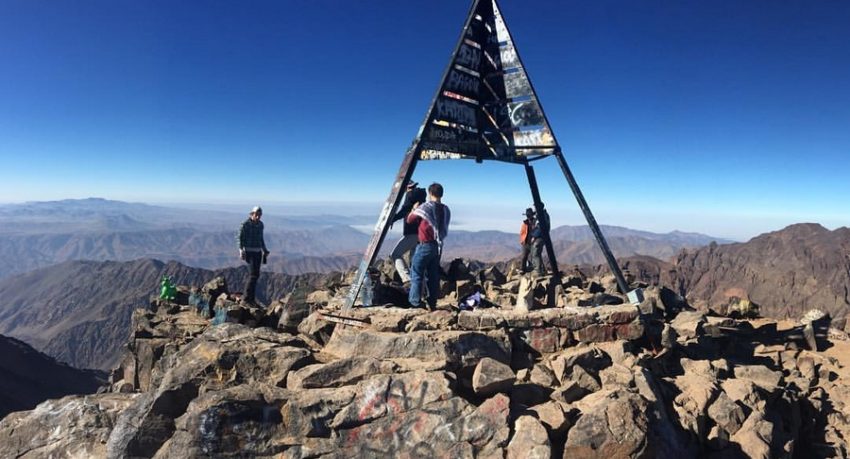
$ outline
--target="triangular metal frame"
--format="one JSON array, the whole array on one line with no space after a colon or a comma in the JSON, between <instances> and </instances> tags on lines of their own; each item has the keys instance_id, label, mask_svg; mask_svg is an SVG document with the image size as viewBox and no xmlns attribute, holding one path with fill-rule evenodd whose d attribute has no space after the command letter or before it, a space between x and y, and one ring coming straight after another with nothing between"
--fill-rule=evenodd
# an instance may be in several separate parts
<instances>
[{"instance_id":1,"label":"triangular metal frame","mask_svg":"<svg viewBox=\"0 0 850 459\"><path fill-rule=\"evenodd\" d=\"M457 44L417 136L405 155L346 298L345 310L354 305L370 268L374 262L389 229L391 216L395 214L418 161L425 159L457 159L494 160L524 165L537 213L542 212L542 203L531 162L551 156L556 158L569 185L622 292L628 292L628 285L576 181L569 168L533 87L499 8L496 0L474 0ZM547 234L546 247L553 273L560 276L553 248Z\"/></svg>"}]
</instances>

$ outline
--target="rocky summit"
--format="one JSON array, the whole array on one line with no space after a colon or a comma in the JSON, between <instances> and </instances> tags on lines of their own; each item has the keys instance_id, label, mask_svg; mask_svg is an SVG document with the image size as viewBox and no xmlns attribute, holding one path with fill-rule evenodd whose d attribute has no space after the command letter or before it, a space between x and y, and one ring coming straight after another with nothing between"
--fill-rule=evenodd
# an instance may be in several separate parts
<instances>
[{"instance_id":1,"label":"rocky summit","mask_svg":"<svg viewBox=\"0 0 850 459\"><path fill-rule=\"evenodd\" d=\"M70 396L42 403L33 410L12 413L0 422L0 457L39 458L80 457L136 458L245 457L482 457L517 458L848 457L850 390L846 357L850 346L843 321L813 310L796 322L761 319L744 302L724 316L692 310L682 297L662 287L646 286L641 304L629 304L609 277L587 277L578 272L534 278L489 267L473 268L461 260L452 263L441 286L443 297L436 312L395 306L403 292L379 271L374 274L373 307L342 309L351 275L318 291L300 287L266 307L242 305L221 277L201 286L183 286L175 301L152 299L149 307L133 312L133 333L108 383L98 394Z\"/></svg>"}]
</instances>

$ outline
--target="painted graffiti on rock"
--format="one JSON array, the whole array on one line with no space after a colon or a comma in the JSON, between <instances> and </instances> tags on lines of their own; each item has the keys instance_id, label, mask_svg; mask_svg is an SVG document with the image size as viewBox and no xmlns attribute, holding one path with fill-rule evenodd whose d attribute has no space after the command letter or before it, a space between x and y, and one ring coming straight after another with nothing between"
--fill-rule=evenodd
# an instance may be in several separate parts
<instances>
[{"instance_id":1,"label":"painted graffiti on rock","mask_svg":"<svg viewBox=\"0 0 850 459\"><path fill-rule=\"evenodd\" d=\"M489 439L491 435L485 435L500 424L491 421L492 416L481 410L476 410L466 401L453 395L448 379L443 373L427 373L417 372L390 379L377 378L362 387L360 396L353 407L359 418L351 429L340 435L341 445L348 453L397 457L418 457L422 454L432 458L434 453L445 453L459 442L468 442L473 444L483 438ZM468 456L461 452L450 456ZM503 412L507 413L507 401Z\"/></svg>"},{"instance_id":2,"label":"painted graffiti on rock","mask_svg":"<svg viewBox=\"0 0 850 459\"><path fill-rule=\"evenodd\" d=\"M434 402L421 408L395 415L388 415L383 419L348 431L343 447L359 450L360 454L390 457L415 457L432 458L438 455L446 455L450 457L460 457L465 456L462 446L466 443L475 447L482 447L493 437L493 433L498 426L485 412L473 411L468 403L458 398ZM453 448L459 448L455 453L451 452Z\"/></svg>"}]
</instances>

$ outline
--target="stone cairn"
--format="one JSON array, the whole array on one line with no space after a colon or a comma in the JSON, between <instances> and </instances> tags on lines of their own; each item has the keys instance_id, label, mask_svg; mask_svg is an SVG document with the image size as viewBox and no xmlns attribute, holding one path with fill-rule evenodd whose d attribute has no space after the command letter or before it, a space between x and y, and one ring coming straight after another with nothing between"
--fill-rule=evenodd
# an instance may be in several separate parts
<instances>
[{"instance_id":1,"label":"stone cairn","mask_svg":"<svg viewBox=\"0 0 850 459\"><path fill-rule=\"evenodd\" d=\"M30 412L13 413L0 422L0 457L107 457L111 458L268 457L300 458L369 457L629 458L736 457L848 457L850 387L840 378L847 370L818 350L848 336L821 314L810 314L799 326L781 330L773 320L739 320L691 310L683 298L664 287L646 286L644 303L628 305L611 277L588 278L576 269L556 281L550 276L535 278L455 260L448 265L437 312L401 308L403 291L393 285L387 265L375 272L374 299L379 306L341 310L352 274L330 276L322 289L299 288L265 308L242 306L220 277L199 288L179 287L174 301L152 299L150 308L136 311L124 358L101 393L46 401ZM482 293L481 308L459 311L457 304L474 292Z\"/></svg>"}]
</instances>

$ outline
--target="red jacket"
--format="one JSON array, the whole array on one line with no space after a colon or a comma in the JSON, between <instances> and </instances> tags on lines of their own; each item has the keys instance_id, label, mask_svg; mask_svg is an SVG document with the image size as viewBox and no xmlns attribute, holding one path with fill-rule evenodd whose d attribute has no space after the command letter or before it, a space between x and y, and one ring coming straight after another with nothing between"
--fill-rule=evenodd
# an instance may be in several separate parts
<instances>
[{"instance_id":1,"label":"red jacket","mask_svg":"<svg viewBox=\"0 0 850 459\"><path fill-rule=\"evenodd\" d=\"M406 218L406 222L410 224L418 224L418 241L421 243L436 241L434 229L425 219L411 212Z\"/></svg>"}]
</instances>

